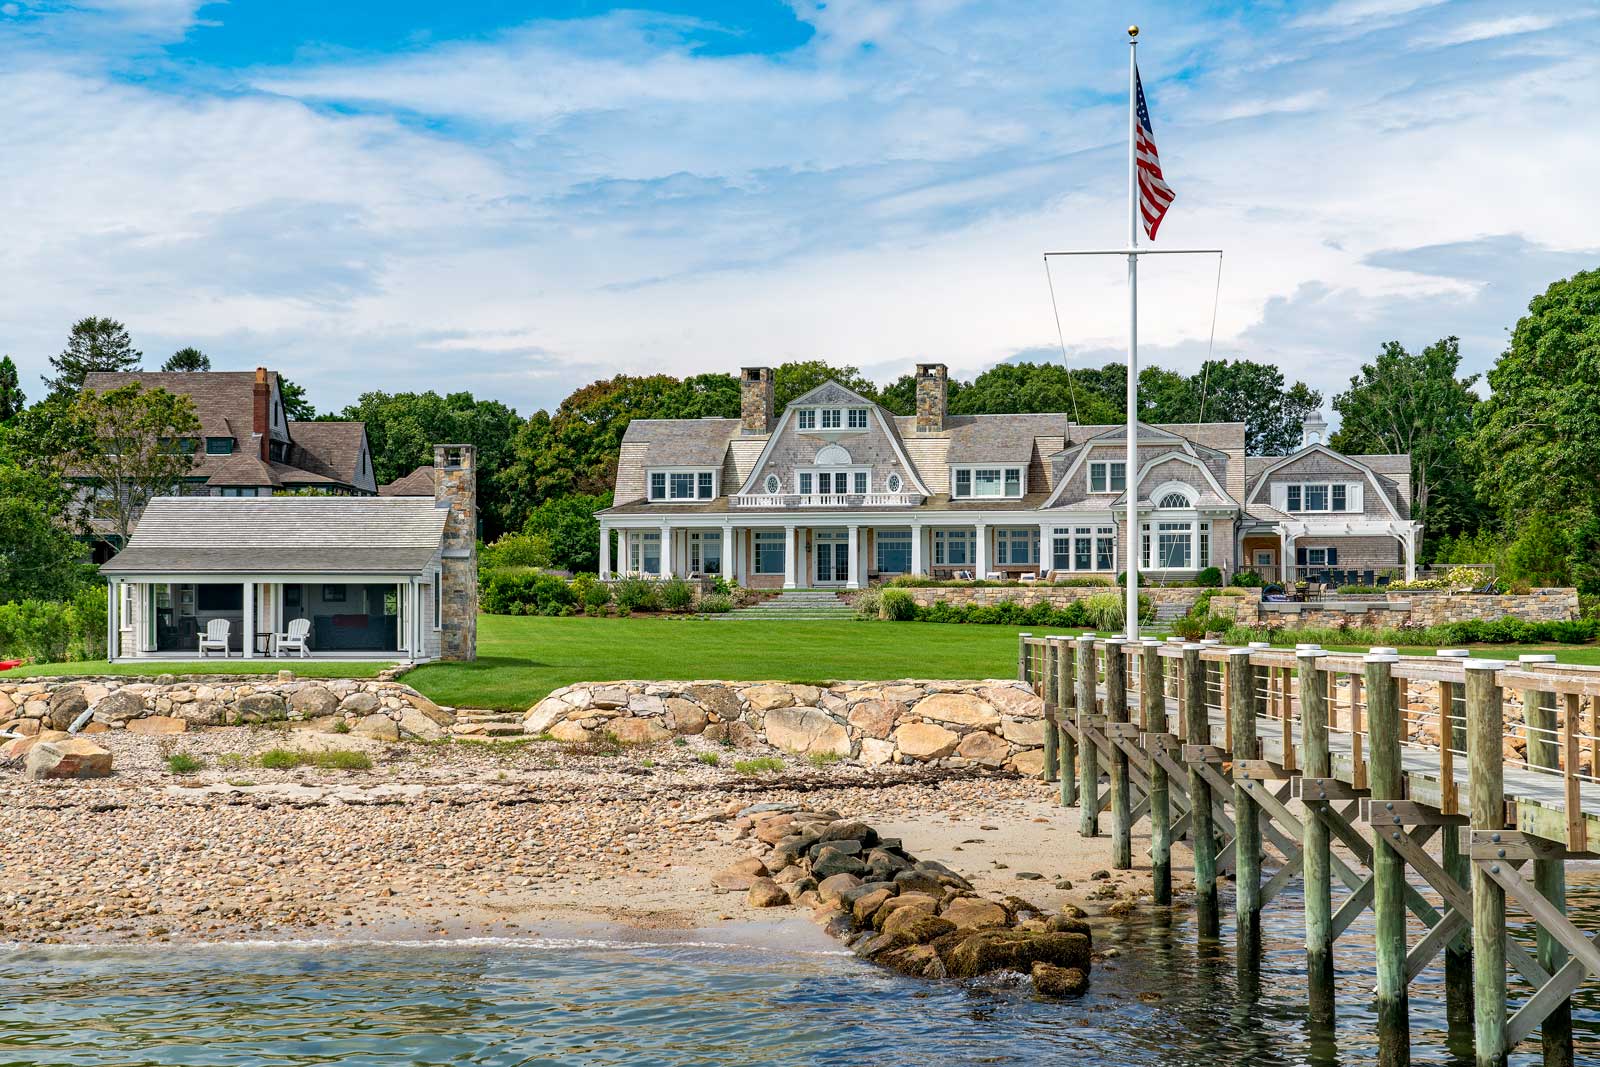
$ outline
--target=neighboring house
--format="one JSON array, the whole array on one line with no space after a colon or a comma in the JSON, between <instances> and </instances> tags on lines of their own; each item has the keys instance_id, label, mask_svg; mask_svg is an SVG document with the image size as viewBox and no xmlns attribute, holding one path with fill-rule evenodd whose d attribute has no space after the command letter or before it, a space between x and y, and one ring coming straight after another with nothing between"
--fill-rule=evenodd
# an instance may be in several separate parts
<instances>
[{"instance_id":1,"label":"neighboring house","mask_svg":"<svg viewBox=\"0 0 1600 1067\"><path fill-rule=\"evenodd\" d=\"M917 414L899 417L831 380L792 402L775 421L772 370L748 367L741 372L741 419L634 420L622 441L612 507L600 512L602 574L717 575L754 587L838 586L852 589L894 574L1117 576L1126 560L1126 428L1075 424L1064 414L958 416L947 414L947 369L941 364L917 366ZM1358 582L1392 570L1412 576L1419 525L1411 521L1408 456L1340 456L1321 442L1327 425L1313 415L1301 449L1285 457L1246 457L1243 423L1140 425L1134 486L1138 495L1140 568L1156 580L1189 578L1208 566L1281 578L1341 573Z\"/></svg>"},{"instance_id":2,"label":"neighboring house","mask_svg":"<svg viewBox=\"0 0 1600 1067\"><path fill-rule=\"evenodd\" d=\"M84 388L103 392L133 384L190 397L201 426L198 438L191 443L195 464L182 489L184 495L252 497L272 495L275 491L312 489L339 495L371 495L378 491L364 422L296 421L287 419L276 373L259 367L253 372L90 372ZM87 504L92 495L106 490L81 482L79 502Z\"/></svg>"},{"instance_id":3,"label":"neighboring house","mask_svg":"<svg viewBox=\"0 0 1600 1067\"><path fill-rule=\"evenodd\" d=\"M378 495L389 497L422 496L432 497L435 489L436 468L430 464L418 467L409 474L378 487Z\"/></svg>"},{"instance_id":4,"label":"neighboring house","mask_svg":"<svg viewBox=\"0 0 1600 1067\"><path fill-rule=\"evenodd\" d=\"M248 658L278 654L277 636L288 634L294 620L304 620L311 656L387 660L474 659L477 605L475 449L468 444L435 446L436 487L427 497L305 496L243 498L176 496L153 498L126 548L100 568L109 583L108 651L110 660L196 659L199 639L215 621L226 621L228 654Z\"/></svg>"}]
</instances>

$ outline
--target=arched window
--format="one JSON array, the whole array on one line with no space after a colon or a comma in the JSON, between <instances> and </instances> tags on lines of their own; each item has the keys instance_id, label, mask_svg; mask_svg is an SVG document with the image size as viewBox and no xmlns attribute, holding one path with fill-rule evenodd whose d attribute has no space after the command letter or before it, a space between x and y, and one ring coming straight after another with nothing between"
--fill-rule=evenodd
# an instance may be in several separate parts
<instances>
[{"instance_id":1,"label":"arched window","mask_svg":"<svg viewBox=\"0 0 1600 1067\"><path fill-rule=\"evenodd\" d=\"M767 494L772 495L776 495L779 491L781 487L781 482L778 476L774 474L769 474L764 481L764 487Z\"/></svg>"},{"instance_id":2,"label":"arched window","mask_svg":"<svg viewBox=\"0 0 1600 1067\"><path fill-rule=\"evenodd\" d=\"M1183 494L1179 492L1169 492L1162 497L1157 506L1162 509L1183 509L1191 506L1191 501Z\"/></svg>"},{"instance_id":3,"label":"arched window","mask_svg":"<svg viewBox=\"0 0 1600 1067\"><path fill-rule=\"evenodd\" d=\"M901 491L903 483L898 473L890 473L887 479L886 486L888 491L892 493L897 493Z\"/></svg>"},{"instance_id":4,"label":"arched window","mask_svg":"<svg viewBox=\"0 0 1600 1067\"><path fill-rule=\"evenodd\" d=\"M835 444L828 444L818 451L815 458L815 465L820 466L838 466L851 464L852 460L849 452L842 446Z\"/></svg>"}]
</instances>

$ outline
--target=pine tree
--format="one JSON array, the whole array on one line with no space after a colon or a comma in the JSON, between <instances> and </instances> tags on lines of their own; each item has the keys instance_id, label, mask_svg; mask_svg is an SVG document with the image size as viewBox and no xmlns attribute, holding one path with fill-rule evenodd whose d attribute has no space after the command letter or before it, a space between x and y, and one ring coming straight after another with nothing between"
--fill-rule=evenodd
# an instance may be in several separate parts
<instances>
[{"instance_id":1,"label":"pine tree","mask_svg":"<svg viewBox=\"0 0 1600 1067\"><path fill-rule=\"evenodd\" d=\"M11 357L7 355L0 358L0 423L8 422L22 411L27 398L20 387L18 371Z\"/></svg>"},{"instance_id":2,"label":"pine tree","mask_svg":"<svg viewBox=\"0 0 1600 1067\"><path fill-rule=\"evenodd\" d=\"M174 352L161 367L162 372L199 372L210 371L212 367L209 357L197 348L190 346Z\"/></svg>"},{"instance_id":3,"label":"pine tree","mask_svg":"<svg viewBox=\"0 0 1600 1067\"><path fill-rule=\"evenodd\" d=\"M123 324L112 319L91 316L78 321L72 328L67 347L50 361L57 377L43 379L50 388L52 395L71 395L81 390L87 374L97 371L124 371L138 369L143 354L132 347L130 337Z\"/></svg>"}]
</instances>

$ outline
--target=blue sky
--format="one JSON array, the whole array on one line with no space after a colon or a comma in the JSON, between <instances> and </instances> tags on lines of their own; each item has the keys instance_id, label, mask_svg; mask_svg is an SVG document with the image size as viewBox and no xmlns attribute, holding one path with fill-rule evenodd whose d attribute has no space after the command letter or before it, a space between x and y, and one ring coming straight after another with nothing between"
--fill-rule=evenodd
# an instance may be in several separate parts
<instances>
[{"instance_id":1,"label":"blue sky","mask_svg":"<svg viewBox=\"0 0 1600 1067\"><path fill-rule=\"evenodd\" d=\"M1591 4L1330 0L1316 3L1080 5L909 0L590 3L109 0L0 0L0 219L0 342L34 383L75 318L97 313L125 320L152 366L180 345L198 344L223 368L268 364L307 384L319 406L337 407L367 389L467 388L531 412L596 376L662 370L683 374L814 356L857 365L886 382L921 360L943 360L964 377L1008 358L1060 356L1041 251L1118 245L1125 236L1126 23L1142 24L1141 65L1174 203L1159 243L1225 247L1215 353L1272 361L1331 395L1388 338L1418 346L1455 332L1472 369L1488 368L1528 298L1555 278L1600 263L1599 77L1600 9ZM1208 352L1215 263L1148 260L1140 295L1143 357L1191 368ZM1122 267L1080 259L1054 268L1069 360L1090 365L1121 357L1125 324Z\"/></svg>"}]
</instances>

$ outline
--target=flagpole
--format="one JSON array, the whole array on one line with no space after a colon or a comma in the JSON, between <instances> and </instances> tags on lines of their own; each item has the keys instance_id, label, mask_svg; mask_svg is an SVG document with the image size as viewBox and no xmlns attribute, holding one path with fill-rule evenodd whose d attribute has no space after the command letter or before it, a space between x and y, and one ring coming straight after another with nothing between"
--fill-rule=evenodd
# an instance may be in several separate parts
<instances>
[{"instance_id":1,"label":"flagpole","mask_svg":"<svg viewBox=\"0 0 1600 1067\"><path fill-rule=\"evenodd\" d=\"M1127 504L1126 547L1125 631L1128 639L1133 642L1139 638L1139 568L1142 539L1138 523L1137 498L1137 386L1138 380L1137 327L1138 199L1135 125L1137 121L1137 62L1136 57L1138 26L1128 28L1130 51L1129 84L1128 167L1129 224L1128 267L1129 301L1129 346L1126 391L1127 440L1124 484Z\"/></svg>"}]
</instances>

